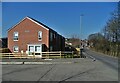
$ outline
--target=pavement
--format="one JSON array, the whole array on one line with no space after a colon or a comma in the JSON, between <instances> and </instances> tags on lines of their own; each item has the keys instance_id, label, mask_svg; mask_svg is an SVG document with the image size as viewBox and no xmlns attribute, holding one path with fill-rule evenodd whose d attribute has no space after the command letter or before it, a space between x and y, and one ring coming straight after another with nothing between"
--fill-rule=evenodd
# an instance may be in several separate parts
<instances>
[{"instance_id":1,"label":"pavement","mask_svg":"<svg viewBox=\"0 0 120 83\"><path fill-rule=\"evenodd\" d=\"M83 58L73 58L75 59L71 58L67 58L57 59L42 59L39 58L35 59L2 59L0 62L0 64L4 65L5 64L9 64L7 65L12 64L66 64L80 62L76 59L85 59Z\"/></svg>"}]
</instances>

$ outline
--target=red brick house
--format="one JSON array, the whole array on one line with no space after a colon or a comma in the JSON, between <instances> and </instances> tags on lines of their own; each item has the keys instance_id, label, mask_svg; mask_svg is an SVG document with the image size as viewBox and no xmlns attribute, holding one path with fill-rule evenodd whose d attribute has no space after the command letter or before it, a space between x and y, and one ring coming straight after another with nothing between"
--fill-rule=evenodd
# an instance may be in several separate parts
<instances>
[{"instance_id":1,"label":"red brick house","mask_svg":"<svg viewBox=\"0 0 120 83\"><path fill-rule=\"evenodd\" d=\"M53 30L47 26L40 22L30 17L26 17L17 24L8 30L8 48L9 48L11 52L13 52L17 53L23 51L21 52L25 52L27 51L29 53L35 52L50 51L64 51L65 49L65 38L57 33L57 32Z\"/></svg>"}]
</instances>

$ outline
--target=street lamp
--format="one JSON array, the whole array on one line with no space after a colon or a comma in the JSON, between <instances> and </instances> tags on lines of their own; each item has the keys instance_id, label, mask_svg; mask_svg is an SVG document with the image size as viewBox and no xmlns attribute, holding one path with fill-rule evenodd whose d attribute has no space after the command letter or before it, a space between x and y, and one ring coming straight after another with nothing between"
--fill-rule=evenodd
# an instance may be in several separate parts
<instances>
[{"instance_id":1,"label":"street lamp","mask_svg":"<svg viewBox=\"0 0 120 83\"><path fill-rule=\"evenodd\" d=\"M80 17L80 37L82 41L82 17L85 15L81 14Z\"/></svg>"},{"instance_id":2,"label":"street lamp","mask_svg":"<svg viewBox=\"0 0 120 83\"><path fill-rule=\"evenodd\" d=\"M81 39L82 41L82 17L85 15L81 14L80 17L80 51L81 59L83 57L82 52L83 50L82 43Z\"/></svg>"}]
</instances>

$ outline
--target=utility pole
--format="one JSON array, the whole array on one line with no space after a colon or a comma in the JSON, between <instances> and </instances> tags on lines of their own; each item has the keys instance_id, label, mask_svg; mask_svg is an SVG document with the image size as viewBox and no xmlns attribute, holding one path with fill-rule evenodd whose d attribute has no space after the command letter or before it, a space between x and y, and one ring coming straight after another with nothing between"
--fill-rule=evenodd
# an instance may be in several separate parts
<instances>
[{"instance_id":1,"label":"utility pole","mask_svg":"<svg viewBox=\"0 0 120 83\"><path fill-rule=\"evenodd\" d=\"M80 17L80 38L82 41L82 17L85 15L81 14Z\"/></svg>"},{"instance_id":2,"label":"utility pole","mask_svg":"<svg viewBox=\"0 0 120 83\"><path fill-rule=\"evenodd\" d=\"M85 15L81 14L80 17L80 40L82 40L82 17ZM80 45L81 47L81 44Z\"/></svg>"},{"instance_id":3,"label":"utility pole","mask_svg":"<svg viewBox=\"0 0 120 83\"><path fill-rule=\"evenodd\" d=\"M85 15L81 14L80 17L80 53L81 59L83 57L82 53L83 49L81 43L82 45L82 40L81 42L82 38L82 17Z\"/></svg>"}]
</instances>

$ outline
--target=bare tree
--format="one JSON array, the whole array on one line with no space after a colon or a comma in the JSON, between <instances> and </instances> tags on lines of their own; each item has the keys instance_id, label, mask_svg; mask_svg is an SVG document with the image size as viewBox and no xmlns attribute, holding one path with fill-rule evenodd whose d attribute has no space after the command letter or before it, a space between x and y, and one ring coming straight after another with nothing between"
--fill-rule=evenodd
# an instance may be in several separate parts
<instances>
[{"instance_id":1,"label":"bare tree","mask_svg":"<svg viewBox=\"0 0 120 83\"><path fill-rule=\"evenodd\" d=\"M102 31L104 33L102 34L103 33L98 33L89 35L88 39L89 39L90 42L93 42L94 47L96 50L100 50L105 53L106 52L108 53L109 51L109 54L115 56L119 56L120 52L119 54L120 44L120 1L118 4L118 8L113 12L111 14L111 18L107 21L105 26Z\"/></svg>"}]
</instances>

